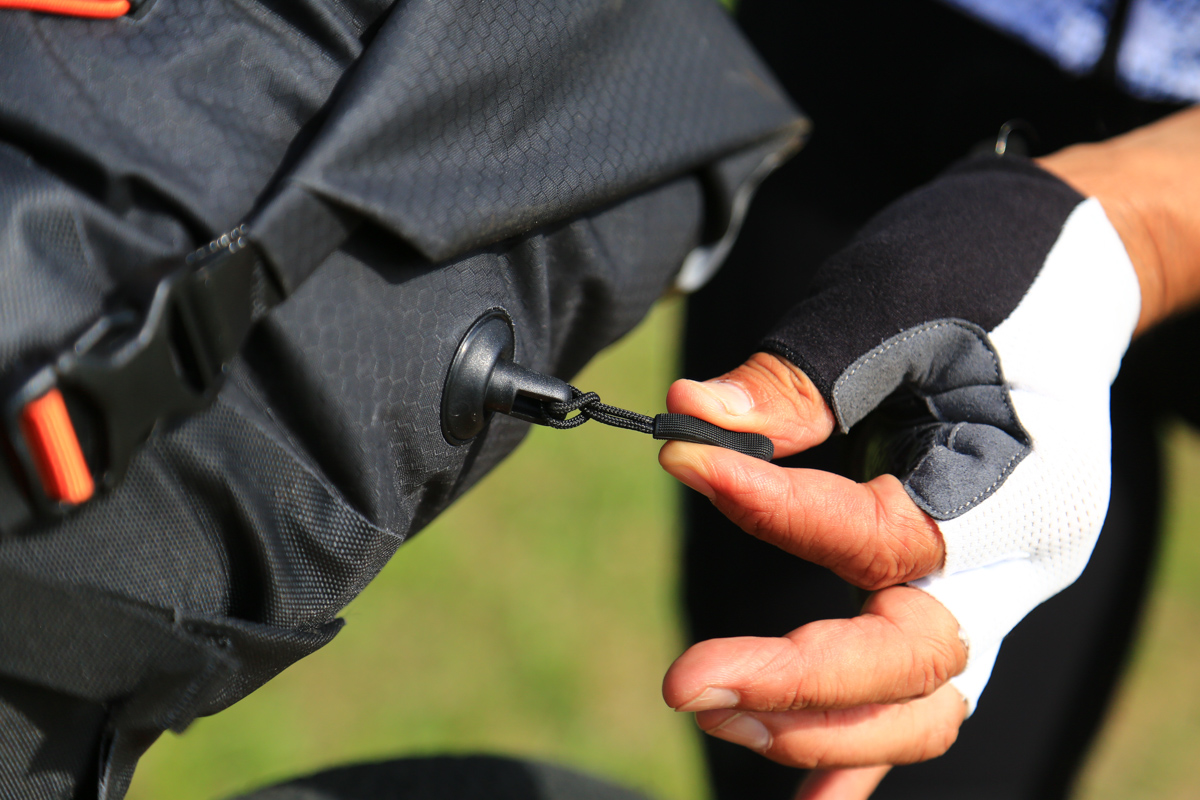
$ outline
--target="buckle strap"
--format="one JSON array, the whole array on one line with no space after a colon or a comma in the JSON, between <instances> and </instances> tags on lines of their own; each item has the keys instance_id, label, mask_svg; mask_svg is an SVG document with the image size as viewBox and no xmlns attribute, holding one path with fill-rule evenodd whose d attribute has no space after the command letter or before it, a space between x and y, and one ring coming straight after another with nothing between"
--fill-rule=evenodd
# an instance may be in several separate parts
<instances>
[{"instance_id":1,"label":"buckle strap","mask_svg":"<svg viewBox=\"0 0 1200 800\"><path fill-rule=\"evenodd\" d=\"M119 484L139 446L160 426L169 425L206 408L213 402L256 317L256 305L262 308L262 285L256 286L257 255L241 226L190 255L183 266L160 279L149 291L144 313L123 309L103 316L52 364L30 376L8 399L1 411L10 451L7 465L0 464L0 496L8 507L0 511L0 532L10 534L37 518L56 517L92 498L95 486L105 491ZM279 301L268 287L268 305Z\"/></svg>"}]
</instances>

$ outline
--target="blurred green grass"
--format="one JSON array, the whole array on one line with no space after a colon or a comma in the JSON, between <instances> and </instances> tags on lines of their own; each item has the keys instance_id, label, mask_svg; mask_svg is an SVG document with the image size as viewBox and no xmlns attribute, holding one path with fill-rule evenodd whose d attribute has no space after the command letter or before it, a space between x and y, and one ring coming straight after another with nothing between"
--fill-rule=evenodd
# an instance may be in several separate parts
<instances>
[{"instance_id":1,"label":"blurred green grass","mask_svg":"<svg viewBox=\"0 0 1200 800\"><path fill-rule=\"evenodd\" d=\"M1080 800L1180 800L1200 797L1200 656L1200 434L1179 424L1166 432L1168 489L1165 519L1167 531L1158 562L1154 586L1134 656L1107 723L1090 758L1075 796Z\"/></svg>"},{"instance_id":2,"label":"blurred green grass","mask_svg":"<svg viewBox=\"0 0 1200 800\"><path fill-rule=\"evenodd\" d=\"M677 616L677 525L675 486L655 464L656 442L594 424L567 433L537 428L518 452L430 528L404 546L380 576L345 612L348 625L334 642L225 713L199 721L181 737L169 734L143 759L130 799L216 800L254 787L349 762L431 753L483 751L536 757L576 766L669 800L700 800L708 795L691 720L668 711L658 694L662 673L681 648ZM1145 626L1127 679L1075 796L1079 800L1140 800L1200 797L1200 653L1200 436L1178 427L1167 434L1171 481L1167 517L1169 529ZM599 389L610 402L645 411L657 410L674 373L681 304L664 301L637 331L601 356L577 380L578 385Z\"/></svg>"}]
</instances>

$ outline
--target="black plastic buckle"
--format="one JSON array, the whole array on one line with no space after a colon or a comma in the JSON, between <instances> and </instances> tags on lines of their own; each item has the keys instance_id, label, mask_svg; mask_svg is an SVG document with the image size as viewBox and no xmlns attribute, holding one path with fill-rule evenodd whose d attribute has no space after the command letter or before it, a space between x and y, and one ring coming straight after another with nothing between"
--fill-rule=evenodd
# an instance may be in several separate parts
<instances>
[{"instance_id":1,"label":"black plastic buckle","mask_svg":"<svg viewBox=\"0 0 1200 800\"><path fill-rule=\"evenodd\" d=\"M51 365L41 369L6 399L3 409L4 424L18 475L0 476L0 484L16 482L33 506L27 515L7 509L0 519L4 533L19 526L21 516L57 516L71 509L46 497L20 429L20 414L27 404L56 386L62 392L98 489L110 490L119 484L139 446L158 428L175 423L210 406L252 326L256 252L245 237L244 225L188 256L184 265L155 284L144 312L122 311L103 316ZM12 487L0 490L0 501L13 502Z\"/></svg>"}]
</instances>

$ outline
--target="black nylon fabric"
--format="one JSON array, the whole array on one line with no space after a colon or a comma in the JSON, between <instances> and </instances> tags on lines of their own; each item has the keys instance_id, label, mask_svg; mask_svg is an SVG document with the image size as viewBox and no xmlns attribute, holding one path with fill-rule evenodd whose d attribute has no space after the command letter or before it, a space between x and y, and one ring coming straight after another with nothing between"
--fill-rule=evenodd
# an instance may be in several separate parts
<instances>
[{"instance_id":1,"label":"black nylon fabric","mask_svg":"<svg viewBox=\"0 0 1200 800\"><path fill-rule=\"evenodd\" d=\"M376 231L363 231L261 324L214 407L153 440L135 457L124 485L58 524L0 544L0 563L51 579L110 589L156 606L261 624L261 634L232 649L237 660L225 685L195 711L209 714L242 697L291 662L329 640L310 636L307 647L280 649L269 636L308 636L333 623L339 610L362 589L398 547L514 448L528 426L501 416L469 448L447 445L440 432L440 388L458 339L476 317L495 306L507 309L517 326L517 359L540 370L569 376L598 348L632 326L666 288L671 272L698 240L703 197L696 180L686 179L565 227L435 268L416 258L393 264L368 261L395 242ZM108 783L108 796L119 797L133 765L112 765L120 780ZM152 741L153 729L136 728L122 735Z\"/></svg>"},{"instance_id":2,"label":"black nylon fabric","mask_svg":"<svg viewBox=\"0 0 1200 800\"><path fill-rule=\"evenodd\" d=\"M433 0L415 0L400 5L382 27L290 180L337 205L349 207L406 239L428 258L440 260L554 220L561 220L648 187L794 123L787 100L715 3L688 0L630 3L517 0L469 5Z\"/></svg>"},{"instance_id":3,"label":"black nylon fabric","mask_svg":"<svg viewBox=\"0 0 1200 800\"><path fill-rule=\"evenodd\" d=\"M360 764L330 770L243 795L230 800L648 800L646 795L555 765L488 755L439 756Z\"/></svg>"},{"instance_id":4,"label":"black nylon fabric","mask_svg":"<svg viewBox=\"0 0 1200 800\"><path fill-rule=\"evenodd\" d=\"M89 195L104 202L108 210L142 228L145 216L157 212L177 217L201 240L243 221L301 130L326 103L338 80L363 51L362 32L392 4L386 0L290 0L286 3L227 0L199 4L173 0L156 0L145 14L111 20L84 20L6 11L0 24L0 135Z\"/></svg>"},{"instance_id":5,"label":"black nylon fabric","mask_svg":"<svg viewBox=\"0 0 1200 800\"><path fill-rule=\"evenodd\" d=\"M0 760L0 784L6 797L38 796L70 797L73 789L95 783L98 757L95 746L106 726L106 712L102 705L80 701L62 694L10 679L0 678L0 728L4 733L4 758Z\"/></svg>"},{"instance_id":6,"label":"black nylon fabric","mask_svg":"<svg viewBox=\"0 0 1200 800\"><path fill-rule=\"evenodd\" d=\"M687 253L724 227L739 179L801 130L793 109L710 0L439 2L290 2L157 0L133 17L98 22L0 11L0 322L0 387L10 391L104 313L129 304L121 287L177 266L188 251L257 210L268 256L294 294L258 324L214 406L153 438L137 454L121 487L68 517L0 542L0 569L67 590L42 595L46 622L87 619L99 640L148 609L160 611L161 635L199 649L172 681L134 679L114 698L102 682L36 668L54 655L26 631L4 642L0 664L48 700L14 711L15 690L0 694L0 796L121 798L139 756L165 728L226 707L335 635L339 613L398 548L519 444L528 426L500 416L468 447L447 445L440 431L440 390L457 341L479 314L500 306L514 319L518 363L566 378L636 323L668 286ZM58 720L65 705L80 719L103 709L103 740L82 751ZM264 198L295 196L298 190L318 204L316 217L283 214ZM75 654L62 667L87 671L103 659ZM95 591L114 602L89 610Z\"/></svg>"},{"instance_id":7,"label":"black nylon fabric","mask_svg":"<svg viewBox=\"0 0 1200 800\"><path fill-rule=\"evenodd\" d=\"M300 0L278 9L277 4L227 0L200 5L173 0L158 0L141 16L98 21L3 10L0 23L0 201L4 290L0 295L0 375L11 377L39 364L113 302L115 290L242 221L281 166L303 128L327 102L342 74L364 50L359 37L390 5L382 0Z\"/></svg>"}]
</instances>

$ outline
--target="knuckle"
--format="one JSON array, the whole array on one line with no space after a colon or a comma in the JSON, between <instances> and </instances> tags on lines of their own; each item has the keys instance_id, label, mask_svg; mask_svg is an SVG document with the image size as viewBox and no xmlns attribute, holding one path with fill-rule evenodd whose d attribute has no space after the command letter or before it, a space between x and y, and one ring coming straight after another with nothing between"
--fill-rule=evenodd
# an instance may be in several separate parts
<instances>
[{"instance_id":1,"label":"knuckle","mask_svg":"<svg viewBox=\"0 0 1200 800\"><path fill-rule=\"evenodd\" d=\"M788 530L790 514L786 509L772 506L752 505L734 499L718 502L718 507L733 522L746 532L758 538L771 538L770 534L778 530Z\"/></svg>"},{"instance_id":2,"label":"knuckle","mask_svg":"<svg viewBox=\"0 0 1200 800\"><path fill-rule=\"evenodd\" d=\"M955 655L950 644L933 637L923 637L908 651L909 664L907 688L909 698L917 698L928 697L947 683L956 673L954 666L956 662Z\"/></svg>"},{"instance_id":3,"label":"knuckle","mask_svg":"<svg viewBox=\"0 0 1200 800\"><path fill-rule=\"evenodd\" d=\"M802 769L814 769L828 766L831 762L831 755L834 745L831 737L804 738L776 737L767 751L762 753L772 760L790 767ZM824 712L812 723L816 729L829 729L833 722L830 712Z\"/></svg>"},{"instance_id":4,"label":"knuckle","mask_svg":"<svg viewBox=\"0 0 1200 800\"><path fill-rule=\"evenodd\" d=\"M940 532L935 521L913 503L895 476L884 475L862 485L869 490L874 507L873 534L876 558L886 569L876 566L872 575L893 585L924 576L940 567L943 557L944 548Z\"/></svg>"},{"instance_id":5,"label":"knuckle","mask_svg":"<svg viewBox=\"0 0 1200 800\"><path fill-rule=\"evenodd\" d=\"M787 693L780 699L785 701L780 706L779 710L793 711L804 710L814 706L822 705L825 701L826 689L817 677L805 674L801 672L795 676L788 688Z\"/></svg>"},{"instance_id":6,"label":"knuckle","mask_svg":"<svg viewBox=\"0 0 1200 800\"><path fill-rule=\"evenodd\" d=\"M791 656L787 698L788 705L777 709L795 711L823 709L845 706L856 694L853 679L844 671L830 667L839 663L837 642L852 634L861 621L855 618L839 622L834 630L820 633L807 626L786 637L791 643L789 650Z\"/></svg>"},{"instance_id":7,"label":"knuckle","mask_svg":"<svg viewBox=\"0 0 1200 800\"><path fill-rule=\"evenodd\" d=\"M918 652L914 651L912 655L913 666L911 686L912 692L911 697L927 697L943 685L949 678L944 661L936 655L931 656L928 652Z\"/></svg>"},{"instance_id":8,"label":"knuckle","mask_svg":"<svg viewBox=\"0 0 1200 800\"><path fill-rule=\"evenodd\" d=\"M807 706L813 683L808 670L804 668L804 653L794 640L785 637L781 640L785 645L778 648L759 672L774 688L765 699L765 711L785 711L796 710Z\"/></svg>"},{"instance_id":9,"label":"knuckle","mask_svg":"<svg viewBox=\"0 0 1200 800\"><path fill-rule=\"evenodd\" d=\"M903 581L902 571L893 554L889 548L880 546L876 536L868 535L855 537L848 542L839 560L840 564L835 570L842 578L861 589L873 592L892 586Z\"/></svg>"},{"instance_id":10,"label":"knuckle","mask_svg":"<svg viewBox=\"0 0 1200 800\"><path fill-rule=\"evenodd\" d=\"M790 398L811 398L814 393L814 386L804 373L785 359L771 353L759 352L752 355L742 366L754 379L761 383L769 385L775 393Z\"/></svg>"},{"instance_id":11,"label":"knuckle","mask_svg":"<svg viewBox=\"0 0 1200 800\"><path fill-rule=\"evenodd\" d=\"M965 665L965 649L958 637L957 630L951 633L951 638L940 637L928 639L928 645L932 653L931 662L935 671L939 687L961 672Z\"/></svg>"},{"instance_id":12,"label":"knuckle","mask_svg":"<svg viewBox=\"0 0 1200 800\"><path fill-rule=\"evenodd\" d=\"M865 563L857 569L857 574L852 582L860 588L869 591L877 591L895 585L904 581L904 572L890 553L882 554L872 549L872 552L863 554Z\"/></svg>"}]
</instances>

